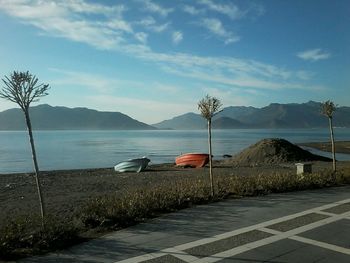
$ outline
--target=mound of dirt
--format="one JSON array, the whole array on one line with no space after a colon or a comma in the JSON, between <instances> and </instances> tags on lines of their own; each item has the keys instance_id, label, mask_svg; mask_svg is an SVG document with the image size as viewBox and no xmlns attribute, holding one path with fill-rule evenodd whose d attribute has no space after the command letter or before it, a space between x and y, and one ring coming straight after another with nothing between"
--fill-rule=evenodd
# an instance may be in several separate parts
<instances>
[{"instance_id":1,"label":"mound of dirt","mask_svg":"<svg viewBox=\"0 0 350 263\"><path fill-rule=\"evenodd\" d=\"M244 150L240 153L225 161L227 163L238 165L246 165L251 166L271 164L275 164L295 162L320 161L332 161L329 158L313 154L295 145L284 139L274 138L269 139L264 139L249 147Z\"/></svg>"}]
</instances>

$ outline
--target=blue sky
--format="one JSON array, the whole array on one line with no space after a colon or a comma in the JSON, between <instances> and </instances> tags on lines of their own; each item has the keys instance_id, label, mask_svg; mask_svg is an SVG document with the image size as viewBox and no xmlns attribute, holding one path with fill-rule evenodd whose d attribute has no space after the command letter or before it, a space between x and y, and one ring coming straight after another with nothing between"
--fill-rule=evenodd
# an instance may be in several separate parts
<instances>
[{"instance_id":1,"label":"blue sky","mask_svg":"<svg viewBox=\"0 0 350 263\"><path fill-rule=\"evenodd\" d=\"M197 102L207 94L217 97L227 106L249 106L262 107L274 102L281 103L306 102L310 100L323 101L330 99L340 106L350 106L350 0L295 0L291 1L271 0L262 1L206 0L174 0L170 1L144 0L95 1L87 0L46 1L34 0L0 0L0 72L1 78L15 70L28 70L39 78L40 82L49 83L51 87L50 94L39 102L56 106L85 107L106 111L119 111L141 121L151 124L191 111L197 112ZM16 107L12 103L0 100L0 110Z\"/></svg>"}]
</instances>

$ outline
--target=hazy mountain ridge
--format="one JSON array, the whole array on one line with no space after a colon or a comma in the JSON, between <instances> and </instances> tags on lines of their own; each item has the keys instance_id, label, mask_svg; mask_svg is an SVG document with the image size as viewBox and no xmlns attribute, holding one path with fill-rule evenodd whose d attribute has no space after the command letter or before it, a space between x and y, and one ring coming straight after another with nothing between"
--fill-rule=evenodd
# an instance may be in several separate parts
<instances>
[{"instance_id":1,"label":"hazy mountain ridge","mask_svg":"<svg viewBox=\"0 0 350 263\"><path fill-rule=\"evenodd\" d=\"M151 125L160 129L179 129L183 130L194 129L202 129L206 128L206 120L201 117L201 115L191 112L173 118L168 120L165 120L156 124Z\"/></svg>"},{"instance_id":2,"label":"hazy mountain ridge","mask_svg":"<svg viewBox=\"0 0 350 263\"><path fill-rule=\"evenodd\" d=\"M35 106L30 108L30 113L32 124L34 130L129 130L127 129L136 130L144 130L157 129L149 125L138 121L120 112L102 112L90 109L84 108L53 107L46 104ZM0 112L0 130L25 130L26 128L23 114L21 110L16 108Z\"/></svg>"},{"instance_id":3,"label":"hazy mountain ridge","mask_svg":"<svg viewBox=\"0 0 350 263\"><path fill-rule=\"evenodd\" d=\"M102 112L95 110L84 108L53 107L46 104L31 107L30 112L33 129L38 130L135 130L168 129L186 130L197 129L206 129L207 125L205 119L199 114L191 112L151 125L138 121L120 112ZM260 108L240 106L239 107L233 106L226 107L217 115L213 119L213 129L263 128L309 128L328 127L328 119L320 113L321 103L310 101L310 102L299 104L295 103L289 104L283 104L273 103L265 107ZM25 130L26 128L23 114L20 109L16 108L0 112L0 130ZM350 107L338 107L334 115L333 122L335 127L350 127Z\"/></svg>"},{"instance_id":4,"label":"hazy mountain ridge","mask_svg":"<svg viewBox=\"0 0 350 263\"><path fill-rule=\"evenodd\" d=\"M213 128L222 129L247 128L309 128L328 127L328 119L320 113L321 106L320 102L309 101L309 102L300 104L296 103L286 104L272 103L265 107L260 108L239 106L239 107L232 106L224 108L213 120ZM198 114L192 113L190 114L186 114L152 125L158 128L165 129L202 129L206 127L206 121ZM350 107L338 107L334 113L333 122L335 127L350 127Z\"/></svg>"}]
</instances>

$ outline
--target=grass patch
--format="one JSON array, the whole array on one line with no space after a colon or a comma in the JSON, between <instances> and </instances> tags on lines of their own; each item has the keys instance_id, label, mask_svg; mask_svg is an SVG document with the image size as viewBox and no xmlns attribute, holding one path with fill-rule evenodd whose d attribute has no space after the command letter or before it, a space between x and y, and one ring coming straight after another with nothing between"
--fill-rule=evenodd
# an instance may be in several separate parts
<instances>
[{"instance_id":1,"label":"grass patch","mask_svg":"<svg viewBox=\"0 0 350 263\"><path fill-rule=\"evenodd\" d=\"M7 259L14 259L29 255L40 254L51 251L54 249L60 249L79 242L79 228L76 224L72 224L72 220L59 218L60 217L47 216L45 219L45 226L43 229L41 222L41 217L34 215L28 215L9 220L7 225L0 229L0 258Z\"/></svg>"},{"instance_id":2,"label":"grass patch","mask_svg":"<svg viewBox=\"0 0 350 263\"><path fill-rule=\"evenodd\" d=\"M300 175L293 173L280 173L262 174L247 176L228 175L215 177L215 197L210 196L210 187L208 178L197 179L188 177L184 177L170 182L162 181L156 184L134 189L126 192L91 199L69 218L63 218L50 216L45 219L45 229L42 228L40 218L33 215L11 219L5 226L0 229L0 258L7 259L12 259L24 256L43 253L64 248L80 241L82 236L89 232L107 231L126 227L156 216L163 213L174 211L197 204L201 204L221 200L228 197L237 197L263 195L271 193L319 188L346 184L350 184L350 168L337 172L336 176L330 171Z\"/></svg>"},{"instance_id":3,"label":"grass patch","mask_svg":"<svg viewBox=\"0 0 350 263\"><path fill-rule=\"evenodd\" d=\"M160 214L188 207L194 204L206 203L213 199L210 195L210 186L205 180L183 179L171 183L167 182L161 182L156 185L150 186L140 189L135 189L126 193L104 196L90 200L82 209L79 213L81 221L86 227L108 227L117 228L129 226L144 220L146 218L151 218Z\"/></svg>"}]
</instances>

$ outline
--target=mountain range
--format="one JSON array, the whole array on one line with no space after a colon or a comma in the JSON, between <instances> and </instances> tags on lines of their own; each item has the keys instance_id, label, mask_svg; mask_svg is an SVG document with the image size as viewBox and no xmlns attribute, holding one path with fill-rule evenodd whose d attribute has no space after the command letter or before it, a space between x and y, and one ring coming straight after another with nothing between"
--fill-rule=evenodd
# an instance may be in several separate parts
<instances>
[{"instance_id":1,"label":"mountain range","mask_svg":"<svg viewBox=\"0 0 350 263\"><path fill-rule=\"evenodd\" d=\"M145 130L156 129L156 128L144 123L138 121L120 112L102 112L85 108L52 107L52 106L46 104L30 107L30 115L33 129L38 130L117 130ZM26 129L23 112L19 109L15 108L0 112L0 130L24 130Z\"/></svg>"},{"instance_id":2,"label":"mountain range","mask_svg":"<svg viewBox=\"0 0 350 263\"><path fill-rule=\"evenodd\" d=\"M321 103L312 101L300 104L296 103L284 104L273 103L265 107L260 108L239 106L240 107L231 106L225 108L213 118L212 124L213 128L220 129L251 128L307 128L328 127L328 119L320 113ZM202 129L206 128L206 120L202 118L200 114L192 113L186 113L186 114L151 125L160 129ZM350 127L350 107L337 107L337 108L333 116L333 124L337 127Z\"/></svg>"},{"instance_id":3,"label":"mountain range","mask_svg":"<svg viewBox=\"0 0 350 263\"><path fill-rule=\"evenodd\" d=\"M30 108L30 113L33 129L38 130L136 130L169 129L185 130L196 129L206 129L207 126L206 121L199 113L188 113L151 125L136 120L120 112L103 112L85 108L54 107L46 104L35 106ZM300 104L295 103L289 104L283 104L273 103L265 107L260 108L240 106L231 106L223 108L223 110L213 118L213 129L264 128L309 128L328 127L328 119L320 113L321 103L312 101L309 102ZM0 130L25 130L26 128L23 114L20 109L16 108L0 112ZM350 107L337 107L333 117L334 126L339 127L350 127Z\"/></svg>"}]
</instances>

